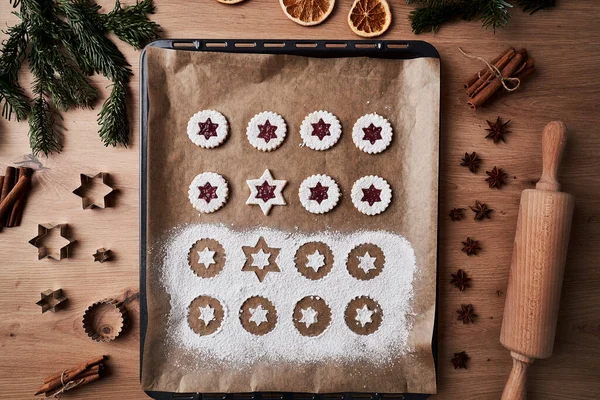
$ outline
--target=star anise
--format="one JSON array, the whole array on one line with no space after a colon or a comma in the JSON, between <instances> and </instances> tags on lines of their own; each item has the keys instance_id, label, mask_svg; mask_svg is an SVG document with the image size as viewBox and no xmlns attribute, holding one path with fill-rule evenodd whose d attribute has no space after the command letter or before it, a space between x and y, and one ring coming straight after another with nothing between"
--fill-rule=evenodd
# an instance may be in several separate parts
<instances>
[{"instance_id":1,"label":"star anise","mask_svg":"<svg viewBox=\"0 0 600 400\"><path fill-rule=\"evenodd\" d=\"M464 208L454 208L450 211L449 215L452 221L458 221L462 220L464 216L463 214Z\"/></svg>"},{"instance_id":2,"label":"star anise","mask_svg":"<svg viewBox=\"0 0 600 400\"><path fill-rule=\"evenodd\" d=\"M468 167L471 172L475 173L477 170L479 166L481 160L478 156L476 152L472 152L471 154L465 152L465 156L461 159L462 161L460 165Z\"/></svg>"},{"instance_id":3,"label":"star anise","mask_svg":"<svg viewBox=\"0 0 600 400\"><path fill-rule=\"evenodd\" d=\"M478 220L478 221L482 220L486 218L491 219L490 215L488 214L494 210L490 209L489 209L485 203L482 203L477 200L475 202L475 206L469 206L471 210L475 213L474 220Z\"/></svg>"},{"instance_id":4,"label":"star anise","mask_svg":"<svg viewBox=\"0 0 600 400\"><path fill-rule=\"evenodd\" d=\"M501 118L498 116L495 122L486 121L489 127L486 131L490 132L486 136L486 138L491 138L494 143L498 143L501 139L504 143L505 141L504 135L511 132L507 130L507 126L512 121L508 120L508 121L502 124Z\"/></svg>"},{"instance_id":5,"label":"star anise","mask_svg":"<svg viewBox=\"0 0 600 400\"><path fill-rule=\"evenodd\" d=\"M452 280L449 282L459 289L459 291L463 291L471 285L469 283L472 279L468 277L466 272L459 268L456 274L451 274Z\"/></svg>"},{"instance_id":6,"label":"star anise","mask_svg":"<svg viewBox=\"0 0 600 400\"><path fill-rule=\"evenodd\" d=\"M455 369L467 369L467 362L470 358L465 351L463 351L458 353L454 353L454 356L451 360L452 363Z\"/></svg>"},{"instance_id":7,"label":"star anise","mask_svg":"<svg viewBox=\"0 0 600 400\"><path fill-rule=\"evenodd\" d=\"M505 184L505 180L508 174L504 172L502 168L497 168L495 165L491 171L485 171L488 176L485 180L489 185L490 188L497 187L495 188L499 189Z\"/></svg>"},{"instance_id":8,"label":"star anise","mask_svg":"<svg viewBox=\"0 0 600 400\"><path fill-rule=\"evenodd\" d=\"M474 308L472 304L468 304L468 305L461 304L461 309L456 311L458 315L457 320L459 320L463 322L463 324L474 323L475 318L477 318L477 314L474 313Z\"/></svg>"},{"instance_id":9,"label":"star anise","mask_svg":"<svg viewBox=\"0 0 600 400\"><path fill-rule=\"evenodd\" d=\"M469 236L466 240L462 242L463 246L462 251L466 253L469 256L473 255L477 255L477 251L481 249L479 245L479 241L475 240L472 240Z\"/></svg>"}]
</instances>

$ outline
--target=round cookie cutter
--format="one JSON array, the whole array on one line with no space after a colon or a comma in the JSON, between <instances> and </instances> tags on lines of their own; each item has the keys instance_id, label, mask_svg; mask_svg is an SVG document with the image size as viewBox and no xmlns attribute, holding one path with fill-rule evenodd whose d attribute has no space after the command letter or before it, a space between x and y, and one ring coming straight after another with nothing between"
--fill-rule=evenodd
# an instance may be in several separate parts
<instances>
[{"instance_id":1,"label":"round cookie cutter","mask_svg":"<svg viewBox=\"0 0 600 400\"><path fill-rule=\"evenodd\" d=\"M104 299L90 305L83 314L82 323L83 328L88 337L97 342L109 342L117 338L127 326L127 314L122 302L112 299Z\"/></svg>"}]
</instances>

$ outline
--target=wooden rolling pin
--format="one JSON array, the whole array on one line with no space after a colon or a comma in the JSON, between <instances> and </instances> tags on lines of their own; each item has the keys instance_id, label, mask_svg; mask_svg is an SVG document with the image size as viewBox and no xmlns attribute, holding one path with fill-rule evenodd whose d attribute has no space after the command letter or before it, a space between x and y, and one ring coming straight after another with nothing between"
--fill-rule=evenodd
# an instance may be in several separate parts
<instances>
[{"instance_id":1,"label":"wooden rolling pin","mask_svg":"<svg viewBox=\"0 0 600 400\"><path fill-rule=\"evenodd\" d=\"M526 400L526 379L528 366L538 359L551 357L554 342L561 290L575 198L569 194L560 192L560 185L557 180L557 172L566 141L566 126L561 122L555 121L549 123L544 129L542 137L542 153L543 169L542 176L535 189L526 189L522 193L516 231L502 327L500 337L501 344L509 350L513 360L513 366L501 400Z\"/></svg>"}]
</instances>

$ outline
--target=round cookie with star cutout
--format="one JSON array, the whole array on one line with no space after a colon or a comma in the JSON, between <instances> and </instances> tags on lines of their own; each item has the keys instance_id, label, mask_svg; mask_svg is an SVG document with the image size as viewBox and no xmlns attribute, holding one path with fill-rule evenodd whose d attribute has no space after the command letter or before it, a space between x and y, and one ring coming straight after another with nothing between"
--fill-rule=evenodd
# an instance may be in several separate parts
<instances>
[{"instance_id":1,"label":"round cookie with star cutout","mask_svg":"<svg viewBox=\"0 0 600 400\"><path fill-rule=\"evenodd\" d=\"M202 238L194 243L188 253L188 263L193 272L200 278L211 278L220 274L224 267L226 258L224 248L217 240L206 238Z\"/></svg>"},{"instance_id":2,"label":"round cookie with star cutout","mask_svg":"<svg viewBox=\"0 0 600 400\"><path fill-rule=\"evenodd\" d=\"M227 120L220 112L213 110L202 110L192 116L189 121L187 127L187 132L188 136L193 143L202 148L209 149L217 147L223 143L227 137L229 129Z\"/></svg>"},{"instance_id":3,"label":"round cookie with star cutout","mask_svg":"<svg viewBox=\"0 0 600 400\"><path fill-rule=\"evenodd\" d=\"M386 180L378 176L369 175L358 179L354 184L351 191L351 198L354 205L361 213L372 216L382 213L390 204L392 196L392 191L390 186Z\"/></svg>"},{"instance_id":4,"label":"round cookie with star cutout","mask_svg":"<svg viewBox=\"0 0 600 400\"><path fill-rule=\"evenodd\" d=\"M296 305L293 312L293 321L295 326L299 333L303 336L315 337L320 335L327 329L331 322L331 309L323 299L318 296L308 296L301 299Z\"/></svg>"},{"instance_id":5,"label":"round cookie with star cutout","mask_svg":"<svg viewBox=\"0 0 600 400\"><path fill-rule=\"evenodd\" d=\"M335 180L328 176L319 174L317 175L313 175L305 179L301 184L299 190L299 198L303 207L308 211L315 214L322 214L331 211L337 204L340 198L340 190Z\"/></svg>"},{"instance_id":6,"label":"round cookie with star cutout","mask_svg":"<svg viewBox=\"0 0 600 400\"><path fill-rule=\"evenodd\" d=\"M359 335L369 335L375 333L379 328L383 320L383 312L381 306L373 299L367 296L360 296L351 300L348 304L344 313L344 319L348 327L355 333Z\"/></svg>"},{"instance_id":7,"label":"round cookie with star cutout","mask_svg":"<svg viewBox=\"0 0 600 400\"><path fill-rule=\"evenodd\" d=\"M286 136L287 128L285 121L281 116L276 113L269 111L264 111L254 116L248 124L246 133L248 140L252 146L259 150L267 152L277 149L283 142Z\"/></svg>"},{"instance_id":8,"label":"round cookie with star cutout","mask_svg":"<svg viewBox=\"0 0 600 400\"><path fill-rule=\"evenodd\" d=\"M247 299L242 305L239 312L239 317L243 328L248 332L254 335L262 336L270 332L275 328L277 321L277 312L273 303L265 297L259 296L254 296Z\"/></svg>"},{"instance_id":9,"label":"round cookie with star cutout","mask_svg":"<svg viewBox=\"0 0 600 400\"><path fill-rule=\"evenodd\" d=\"M321 110L310 113L306 116L303 121L300 128L300 134L303 141L304 145L314 150L321 151L329 149L337 143L341 136L342 128L340 123L336 116L329 112Z\"/></svg>"},{"instance_id":10,"label":"round cookie with star cutout","mask_svg":"<svg viewBox=\"0 0 600 400\"><path fill-rule=\"evenodd\" d=\"M381 116L375 113L371 113L360 117L353 126L352 137L355 144L360 150L370 154L375 154L383 152L391 143L393 135L392 127L388 120Z\"/></svg>"},{"instance_id":11,"label":"round cookie with star cutout","mask_svg":"<svg viewBox=\"0 0 600 400\"><path fill-rule=\"evenodd\" d=\"M196 210L202 213L211 213L216 211L222 207L227 201L229 192L227 181L219 174L212 172L205 172L196 176L189 187L188 195L190 202Z\"/></svg>"},{"instance_id":12,"label":"round cookie with star cutout","mask_svg":"<svg viewBox=\"0 0 600 400\"><path fill-rule=\"evenodd\" d=\"M187 317L190 328L199 335L206 336L217 333L221 328L226 315L226 309L219 300L213 297L205 295L201 295L194 299L190 304L188 308L188 315Z\"/></svg>"},{"instance_id":13,"label":"round cookie with star cutout","mask_svg":"<svg viewBox=\"0 0 600 400\"><path fill-rule=\"evenodd\" d=\"M348 255L346 262L347 269L351 276L359 280L370 280L378 276L382 272L385 265L385 256L383 250L377 245L370 243L363 243L353 248Z\"/></svg>"},{"instance_id":14,"label":"round cookie with star cutout","mask_svg":"<svg viewBox=\"0 0 600 400\"><path fill-rule=\"evenodd\" d=\"M333 267L334 261L334 256L332 251L328 245L322 242L307 242L300 246L296 252L294 259L296 267L299 273L309 280L319 280L329 274Z\"/></svg>"}]
</instances>

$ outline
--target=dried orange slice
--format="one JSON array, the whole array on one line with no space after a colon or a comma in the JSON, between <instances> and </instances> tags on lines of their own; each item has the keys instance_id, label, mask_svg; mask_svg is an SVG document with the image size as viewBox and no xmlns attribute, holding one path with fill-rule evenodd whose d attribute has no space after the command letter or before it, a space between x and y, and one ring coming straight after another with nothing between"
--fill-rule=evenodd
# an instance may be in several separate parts
<instances>
[{"instance_id":1,"label":"dried orange slice","mask_svg":"<svg viewBox=\"0 0 600 400\"><path fill-rule=\"evenodd\" d=\"M348 22L353 32L358 35L364 37L374 37L383 34L390 26L392 17L390 9L386 0L355 0L348 16Z\"/></svg>"},{"instance_id":2,"label":"dried orange slice","mask_svg":"<svg viewBox=\"0 0 600 400\"><path fill-rule=\"evenodd\" d=\"M286 16L298 24L305 26L310 26L319 24L325 20L331 13L335 4L335 0L280 0L280 4Z\"/></svg>"}]
</instances>

